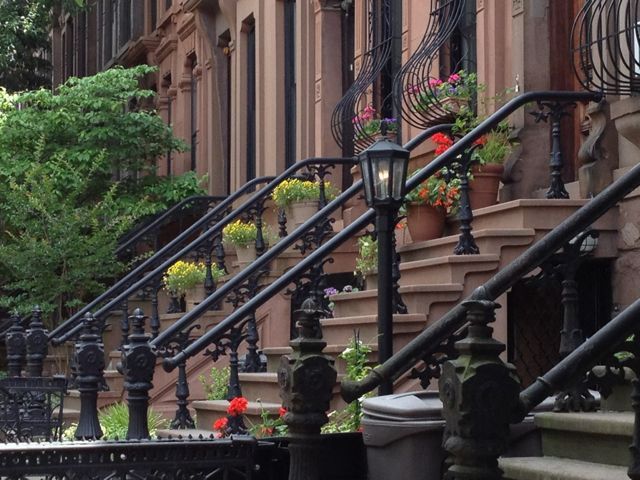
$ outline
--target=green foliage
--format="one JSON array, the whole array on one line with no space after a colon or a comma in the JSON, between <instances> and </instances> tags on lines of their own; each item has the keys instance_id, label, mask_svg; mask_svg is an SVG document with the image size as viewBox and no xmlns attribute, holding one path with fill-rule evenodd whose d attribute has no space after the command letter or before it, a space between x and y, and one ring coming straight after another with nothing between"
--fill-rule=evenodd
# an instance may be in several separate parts
<instances>
[{"instance_id":1,"label":"green foliage","mask_svg":"<svg viewBox=\"0 0 640 480\"><path fill-rule=\"evenodd\" d=\"M154 92L139 88L139 79L154 72L153 68L144 65L129 69L115 68L91 77L71 79L55 93L42 90L11 96L0 90L0 229L0 288L3 306L26 312L37 302L48 312L69 310L103 290L106 284L121 268L113 254L117 239L142 217L158 212L182 197L201 193L200 180L193 173L177 179L166 179L155 174L155 159L169 151L183 150L185 144L173 137L171 130L153 110L142 108L153 100Z\"/></svg>"},{"instance_id":2,"label":"green foliage","mask_svg":"<svg viewBox=\"0 0 640 480\"><path fill-rule=\"evenodd\" d=\"M205 375L200 375L199 379L203 386L208 400L225 400L227 397L230 371L229 367L220 368L212 367L209 373L208 379Z\"/></svg>"},{"instance_id":3,"label":"green foliage","mask_svg":"<svg viewBox=\"0 0 640 480\"><path fill-rule=\"evenodd\" d=\"M362 380L371 370L371 366L368 365L368 354L372 351L370 347L362 342L357 334L351 339L347 348L338 356L346 361L346 379L355 381ZM362 417L362 400L367 397L364 396L348 404L344 409L337 411L333 411L328 414L329 422L322 429L322 433L336 433L353 432L359 430Z\"/></svg>"},{"instance_id":4,"label":"green foliage","mask_svg":"<svg viewBox=\"0 0 640 480\"><path fill-rule=\"evenodd\" d=\"M355 273L365 277L369 274L377 272L378 248L377 240L375 240L369 234L358 238L358 255L355 262L356 264Z\"/></svg>"},{"instance_id":5,"label":"green foliage","mask_svg":"<svg viewBox=\"0 0 640 480\"><path fill-rule=\"evenodd\" d=\"M264 437L281 436L286 436L288 432L288 427L285 423L283 418L286 411L282 406L278 416L273 415L263 407L262 403L258 398L258 403L260 403L261 409L260 417L261 419L261 423L251 424L249 428L249 432L256 437L260 438Z\"/></svg>"},{"instance_id":6,"label":"green foliage","mask_svg":"<svg viewBox=\"0 0 640 480\"><path fill-rule=\"evenodd\" d=\"M204 283L206 276L206 266L202 263L197 263L180 260L171 266L163 277L164 288L169 292L178 295L186 293L186 291ZM215 264L211 266L211 271L214 282L226 274L226 272Z\"/></svg>"},{"instance_id":7,"label":"green foliage","mask_svg":"<svg viewBox=\"0 0 640 480\"><path fill-rule=\"evenodd\" d=\"M103 409L98 412L98 418L103 434L102 440L125 439L127 434L129 419L129 413L128 406L123 403L115 403ZM150 407L147 413L147 419L150 436L154 436L158 429L166 428L169 423L160 413L156 412ZM74 440L77 424L73 424L63 432L62 437L66 440Z\"/></svg>"}]
</instances>

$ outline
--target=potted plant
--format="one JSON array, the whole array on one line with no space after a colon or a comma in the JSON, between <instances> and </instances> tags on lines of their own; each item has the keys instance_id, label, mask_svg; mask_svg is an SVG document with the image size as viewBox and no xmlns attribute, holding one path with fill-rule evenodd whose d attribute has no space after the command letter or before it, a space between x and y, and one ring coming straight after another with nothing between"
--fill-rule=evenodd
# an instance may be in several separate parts
<instances>
[{"instance_id":1,"label":"potted plant","mask_svg":"<svg viewBox=\"0 0 640 480\"><path fill-rule=\"evenodd\" d=\"M444 111L443 116L450 119L451 115L456 115L463 110L471 111L470 107L478 91L482 91L485 88L477 83L477 74L468 72L461 70L456 73L453 73L445 80L430 78L425 86L417 85L410 86L408 93L414 96L413 107L417 112L432 112L440 110Z\"/></svg>"},{"instance_id":2,"label":"potted plant","mask_svg":"<svg viewBox=\"0 0 640 480\"><path fill-rule=\"evenodd\" d=\"M355 262L355 269L354 273L362 278L366 282L365 287L367 289L377 289L377 271L378 249L378 243L371 235L366 235L358 238L358 255Z\"/></svg>"},{"instance_id":3,"label":"potted plant","mask_svg":"<svg viewBox=\"0 0 640 480\"><path fill-rule=\"evenodd\" d=\"M316 181L304 180L294 178L285 180L276 186L271 196L275 204L279 208L284 209L288 221L296 228L301 225L318 211L320 192L320 183ZM325 194L328 200L332 199L335 195L330 182L324 182L325 190Z\"/></svg>"},{"instance_id":4,"label":"potted plant","mask_svg":"<svg viewBox=\"0 0 640 480\"><path fill-rule=\"evenodd\" d=\"M164 289L173 297L185 296L185 302L187 311L191 310L205 298L204 282L206 277L206 269L205 264L179 260L168 269L163 278ZM214 265L212 267L212 276L215 282L224 275L225 271Z\"/></svg>"},{"instance_id":5,"label":"potted plant","mask_svg":"<svg viewBox=\"0 0 640 480\"><path fill-rule=\"evenodd\" d=\"M394 138L397 133L398 127L397 119L393 118L382 118L375 108L371 105L369 105L351 120L354 125L355 135L356 140L374 139L382 133L382 127L383 123L386 124L387 131L387 136L390 138Z\"/></svg>"},{"instance_id":6,"label":"potted plant","mask_svg":"<svg viewBox=\"0 0 640 480\"><path fill-rule=\"evenodd\" d=\"M407 226L413 242L424 241L439 238L443 232L446 215L455 212L458 206L460 180L452 174L444 167L405 195L405 203Z\"/></svg>"},{"instance_id":7,"label":"potted plant","mask_svg":"<svg viewBox=\"0 0 640 480\"><path fill-rule=\"evenodd\" d=\"M246 222L239 219L223 227L223 242L234 246L239 263L242 269L255 260L257 255L255 243L257 235L257 228L255 224L250 222Z\"/></svg>"}]
</instances>

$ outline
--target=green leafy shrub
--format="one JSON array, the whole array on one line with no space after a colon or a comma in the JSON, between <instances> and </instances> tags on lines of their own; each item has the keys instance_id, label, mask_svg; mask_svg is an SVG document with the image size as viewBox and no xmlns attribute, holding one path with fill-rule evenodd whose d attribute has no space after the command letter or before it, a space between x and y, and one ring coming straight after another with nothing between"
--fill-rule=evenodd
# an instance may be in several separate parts
<instances>
[{"instance_id":1,"label":"green leafy shrub","mask_svg":"<svg viewBox=\"0 0 640 480\"><path fill-rule=\"evenodd\" d=\"M129 415L128 406L123 403L116 403L98 411L98 418L103 434L102 440L125 439L128 429ZM166 428L169 423L163 416L149 407L147 414L147 419L150 436L154 436L158 429ZM62 437L66 440L74 440L77 424L71 424L63 433Z\"/></svg>"},{"instance_id":2,"label":"green leafy shrub","mask_svg":"<svg viewBox=\"0 0 640 480\"><path fill-rule=\"evenodd\" d=\"M0 90L0 216L2 223L0 234L0 287L2 294L1 306L25 312L38 302L46 313L56 310L63 316L72 312L73 308L101 292L122 267L113 254L118 238L143 217L157 212L187 196L204 193L201 180L193 172L180 177L167 178L156 175L156 159L171 151L183 151L185 146L149 105L153 103L154 92L140 88L140 79L156 72L153 68L142 65L131 69L113 68L92 77L71 78L54 93L48 90L39 90L11 96Z\"/></svg>"},{"instance_id":3,"label":"green leafy shrub","mask_svg":"<svg viewBox=\"0 0 640 480\"><path fill-rule=\"evenodd\" d=\"M362 342L357 334L352 337L348 346L339 356L346 361L346 372L345 377L349 380L359 381L363 379L371 370L368 360L368 354L372 351L370 347ZM322 429L322 433L339 433L359 431L362 417L362 400L370 395L366 395L348 404L344 409L330 412L328 415L329 421Z\"/></svg>"},{"instance_id":4,"label":"green leafy shrub","mask_svg":"<svg viewBox=\"0 0 640 480\"><path fill-rule=\"evenodd\" d=\"M369 235L365 235L358 239L358 255L355 262L356 266L354 273L366 278L366 276L377 272L378 248L377 240L373 239L373 237Z\"/></svg>"},{"instance_id":5,"label":"green leafy shrub","mask_svg":"<svg viewBox=\"0 0 640 480\"><path fill-rule=\"evenodd\" d=\"M228 387L230 371L229 367L220 368L212 367L209 373L208 378L203 374L198 377L203 386L208 400L226 400L228 393Z\"/></svg>"}]
</instances>

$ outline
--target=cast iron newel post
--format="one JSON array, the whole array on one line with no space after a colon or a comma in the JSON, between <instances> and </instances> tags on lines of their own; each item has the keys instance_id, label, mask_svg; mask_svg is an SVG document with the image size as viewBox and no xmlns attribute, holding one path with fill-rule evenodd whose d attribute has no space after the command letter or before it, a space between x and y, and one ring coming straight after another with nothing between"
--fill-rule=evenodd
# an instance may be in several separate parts
<instances>
[{"instance_id":1,"label":"cast iron newel post","mask_svg":"<svg viewBox=\"0 0 640 480\"><path fill-rule=\"evenodd\" d=\"M480 250L476 243L472 233L473 213L469 195L469 175L473 153L477 146L474 146L463 153L460 168L460 193L459 210L457 215L457 219L460 224L460 235L459 240L453 251L454 255L472 255L479 254Z\"/></svg>"},{"instance_id":2,"label":"cast iron newel post","mask_svg":"<svg viewBox=\"0 0 640 480\"><path fill-rule=\"evenodd\" d=\"M104 348L101 337L101 330L95 317L89 311L83 319L84 329L76 345L75 362L77 373L76 381L80 395L81 405L79 422L75 434L75 439L91 439L96 440L101 438L103 434L98 419L97 401L98 393L105 385L103 374L105 365Z\"/></svg>"},{"instance_id":3,"label":"cast iron newel post","mask_svg":"<svg viewBox=\"0 0 640 480\"><path fill-rule=\"evenodd\" d=\"M21 324L21 319L17 314L13 314L11 318L12 325L8 330L5 338L5 342L7 354L7 373L9 377L20 377L24 363L26 351L26 341L24 329Z\"/></svg>"},{"instance_id":4,"label":"cast iron newel post","mask_svg":"<svg viewBox=\"0 0 640 480\"><path fill-rule=\"evenodd\" d=\"M127 439L138 439L149 438L149 433L147 421L147 414L149 399L149 391L153 386L152 382L156 358L155 352L149 344L150 336L144 333L145 317L141 309L137 308L130 318L132 332L128 338L128 342L122 354L122 370L125 376L124 388L127 392L127 400L129 407L129 422L127 434Z\"/></svg>"},{"instance_id":5,"label":"cast iron newel post","mask_svg":"<svg viewBox=\"0 0 640 480\"><path fill-rule=\"evenodd\" d=\"M443 445L452 457L452 465L443 477L447 480L498 480L503 478L497 459L506 450L510 421L518 419L519 393L520 384L513 365L504 363L498 355L506 349L503 344L492 338L493 329L487 325L495 320L496 303L486 300L463 302L467 310L467 319L470 324L466 338L455 343L459 358L444 363L439 384L441 399L443 403L443 416L446 422Z\"/></svg>"},{"instance_id":6,"label":"cast iron newel post","mask_svg":"<svg viewBox=\"0 0 640 480\"><path fill-rule=\"evenodd\" d=\"M551 136L552 146L549 165L550 171L550 186L546 194L546 199L568 199L569 195L565 188L562 178L562 172L564 165L561 148L561 121L563 117L569 115L565 110L568 107L574 107L577 105L572 102L556 102L552 103L542 102L538 102L539 111L530 113L535 117L536 124L542 121L546 122L551 118Z\"/></svg>"},{"instance_id":7,"label":"cast iron newel post","mask_svg":"<svg viewBox=\"0 0 640 480\"><path fill-rule=\"evenodd\" d=\"M322 339L320 320L323 309L311 298L304 301L300 310L296 311L298 337L290 342L293 352L291 356L282 356L278 374L278 379L283 406L288 410L283 419L289 428L290 442L289 446L290 456L290 467L289 480L321 480L321 438L320 429L328 420L326 413L329 409L332 392L337 376L333 358L322 353L327 343Z\"/></svg>"},{"instance_id":8,"label":"cast iron newel post","mask_svg":"<svg viewBox=\"0 0 640 480\"><path fill-rule=\"evenodd\" d=\"M43 373L43 365L48 353L48 332L44 327L42 320L42 313L40 307L36 306L33 311L31 323L26 335L27 368L27 376L32 377L41 377Z\"/></svg>"}]
</instances>

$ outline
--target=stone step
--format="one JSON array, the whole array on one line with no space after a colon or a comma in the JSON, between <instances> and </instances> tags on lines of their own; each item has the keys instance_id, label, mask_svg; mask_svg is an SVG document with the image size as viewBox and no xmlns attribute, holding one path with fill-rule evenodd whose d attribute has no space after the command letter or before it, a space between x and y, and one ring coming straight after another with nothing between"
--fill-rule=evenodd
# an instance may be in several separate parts
<instances>
[{"instance_id":1,"label":"stone step","mask_svg":"<svg viewBox=\"0 0 640 480\"><path fill-rule=\"evenodd\" d=\"M409 313L420 313L428 315L431 305L438 303L450 304L459 300L464 287L460 284L421 284L402 286L398 289L407 308ZM330 298L334 305L333 313L335 318L369 315L377 314L378 289L359 291L334 295Z\"/></svg>"},{"instance_id":2,"label":"stone step","mask_svg":"<svg viewBox=\"0 0 640 480\"><path fill-rule=\"evenodd\" d=\"M268 372L266 373L240 373L239 376L243 396L251 402L256 402L259 400L264 403L268 403L281 404L281 399L279 393L280 391L276 372ZM342 376L338 374L338 379L333 391L333 395L330 406L330 410L335 410L343 408L346 404L339 394L339 383Z\"/></svg>"},{"instance_id":3,"label":"stone step","mask_svg":"<svg viewBox=\"0 0 640 480\"><path fill-rule=\"evenodd\" d=\"M355 331L359 331L359 337L364 343L371 344L377 344L378 331L377 322L377 315L366 315L362 316L346 317L327 319L321 319L324 340L329 344L339 345L348 343L349 339L353 337ZM394 352L404 345L418 333L422 331L427 325L427 319L425 314L396 314L393 319L394 337Z\"/></svg>"},{"instance_id":4,"label":"stone step","mask_svg":"<svg viewBox=\"0 0 640 480\"><path fill-rule=\"evenodd\" d=\"M291 347L273 347L263 349L262 352L267 356L267 372L276 372L280 364L281 355L290 355L292 351ZM327 345L322 352L331 356L335 359L335 366L339 374L340 373L345 373L346 369L346 362L338 356L347 348L347 344L342 344L338 345ZM368 357L370 362L375 363L377 360L377 344L369 344L368 347L372 350Z\"/></svg>"},{"instance_id":5,"label":"stone step","mask_svg":"<svg viewBox=\"0 0 640 480\"><path fill-rule=\"evenodd\" d=\"M213 431L213 423L219 418L227 416L227 410L229 403L227 400L202 400L192 402L191 407L196 411L196 418L197 428L202 431ZM247 410L244 415L246 419L245 423L248 427L262 423L261 416L264 410L272 417L277 417L282 403L262 402L249 402Z\"/></svg>"},{"instance_id":6,"label":"stone step","mask_svg":"<svg viewBox=\"0 0 640 480\"><path fill-rule=\"evenodd\" d=\"M629 465L631 460L629 449L632 439L634 424L634 414L630 412L613 412L563 413L548 412L536 415L535 421L537 426L542 430L542 443L544 455L623 466Z\"/></svg>"},{"instance_id":7,"label":"stone step","mask_svg":"<svg viewBox=\"0 0 640 480\"><path fill-rule=\"evenodd\" d=\"M503 471L505 480L628 480L626 467L608 465L554 457L517 457L515 458L501 458L499 464Z\"/></svg>"},{"instance_id":8,"label":"stone step","mask_svg":"<svg viewBox=\"0 0 640 480\"><path fill-rule=\"evenodd\" d=\"M469 281L473 284L478 285L490 278L496 271L500 262L500 256L493 254L481 254L477 255L454 255L410 262L403 262L400 266L401 277L399 282L401 286L442 283L447 284L465 284L465 281Z\"/></svg>"},{"instance_id":9,"label":"stone step","mask_svg":"<svg viewBox=\"0 0 640 480\"><path fill-rule=\"evenodd\" d=\"M473 229L473 235L481 254L500 254L501 250L508 246L526 246L532 243L536 233L534 229L522 228L497 228L493 229ZM452 255L453 250L459 239L459 233L448 236L432 240L411 243L403 246L398 249L403 262L413 261Z\"/></svg>"},{"instance_id":10,"label":"stone step","mask_svg":"<svg viewBox=\"0 0 640 480\"><path fill-rule=\"evenodd\" d=\"M188 439L210 439L215 438L213 434L214 432L210 430L196 429L171 429L158 429L156 432L156 437L160 439L181 439L179 438Z\"/></svg>"}]
</instances>

